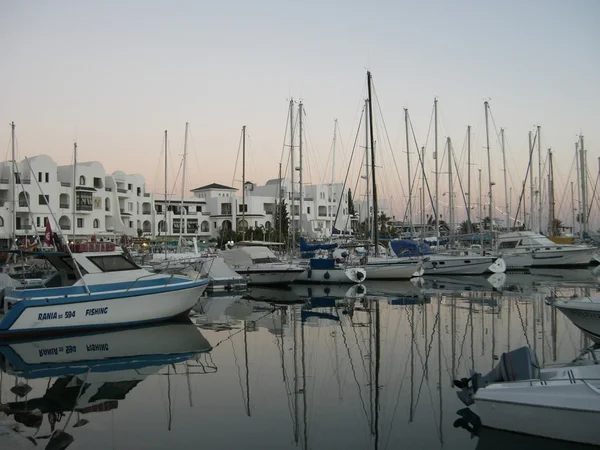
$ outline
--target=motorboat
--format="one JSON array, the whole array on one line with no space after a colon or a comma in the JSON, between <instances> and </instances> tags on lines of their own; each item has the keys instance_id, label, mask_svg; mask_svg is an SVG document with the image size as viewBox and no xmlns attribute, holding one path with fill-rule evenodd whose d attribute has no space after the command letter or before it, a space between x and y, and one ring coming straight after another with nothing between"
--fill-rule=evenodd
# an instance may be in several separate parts
<instances>
[{"instance_id":1,"label":"motorboat","mask_svg":"<svg viewBox=\"0 0 600 450\"><path fill-rule=\"evenodd\" d=\"M486 273L503 273L507 269L503 259L498 257L476 255L468 251L455 251L456 254L433 253L427 244L408 240L394 240L389 243L391 251L398 257L415 257L419 256L423 258L423 263L424 275L429 275L433 274L440 275L444 274L461 275L480 275Z\"/></svg>"},{"instance_id":2,"label":"motorboat","mask_svg":"<svg viewBox=\"0 0 600 450\"><path fill-rule=\"evenodd\" d=\"M32 252L35 256L43 258L53 266L56 272L39 287L31 288L5 287L0 294L0 337L5 338L48 332L64 332L106 327L128 326L165 320L187 314L195 304L209 283L208 279L152 273L138 266L123 254L118 252L88 251L74 249L67 252Z\"/></svg>"},{"instance_id":3,"label":"motorboat","mask_svg":"<svg viewBox=\"0 0 600 450\"><path fill-rule=\"evenodd\" d=\"M207 287L207 292L216 292L223 291L227 292L245 290L247 287L247 283L245 278L230 268L222 257L216 256L212 256L203 259L199 265L199 273L204 277L209 278L209 283Z\"/></svg>"},{"instance_id":4,"label":"motorboat","mask_svg":"<svg viewBox=\"0 0 600 450\"><path fill-rule=\"evenodd\" d=\"M246 278L248 284L255 284L284 285L289 284L301 275L307 269L295 263L282 261L266 246L254 246L236 245L227 248L219 253L227 265L237 273Z\"/></svg>"},{"instance_id":5,"label":"motorboat","mask_svg":"<svg viewBox=\"0 0 600 450\"><path fill-rule=\"evenodd\" d=\"M572 266L587 266L594 257L594 253L597 249L586 245L564 244L557 244L542 234L531 231L517 231L515 232L503 233L498 236L498 243L497 247L499 255L505 258L508 269L519 269L524 267L530 257L531 259L531 267Z\"/></svg>"},{"instance_id":6,"label":"motorboat","mask_svg":"<svg viewBox=\"0 0 600 450\"><path fill-rule=\"evenodd\" d=\"M459 398L468 406L475 404L476 414L481 418L482 426L503 430L585 444L600 445L600 434L597 427L600 416L600 370L598 346L594 346L568 364L540 369L537 358L529 347L524 347L502 354L498 365L485 375L473 371L470 377L454 381L455 386L461 389L458 393Z\"/></svg>"},{"instance_id":7,"label":"motorboat","mask_svg":"<svg viewBox=\"0 0 600 450\"><path fill-rule=\"evenodd\" d=\"M550 303L564 314L571 322L585 333L595 343L600 344L600 297L576 297L568 299L553 299Z\"/></svg>"}]
</instances>

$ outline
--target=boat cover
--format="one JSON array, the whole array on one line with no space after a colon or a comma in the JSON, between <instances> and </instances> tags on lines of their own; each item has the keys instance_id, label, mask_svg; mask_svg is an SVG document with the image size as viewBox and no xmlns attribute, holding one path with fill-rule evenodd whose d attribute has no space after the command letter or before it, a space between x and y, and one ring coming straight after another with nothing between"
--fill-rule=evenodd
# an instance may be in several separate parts
<instances>
[{"instance_id":1,"label":"boat cover","mask_svg":"<svg viewBox=\"0 0 600 450\"><path fill-rule=\"evenodd\" d=\"M399 257L410 256L415 256L428 255L433 253L429 247L426 243L420 243L410 240L394 240L389 242L390 248L395 255Z\"/></svg>"},{"instance_id":2,"label":"boat cover","mask_svg":"<svg viewBox=\"0 0 600 450\"><path fill-rule=\"evenodd\" d=\"M328 244L324 243L315 243L311 244L307 242L303 237L300 237L300 252L312 252L318 250L332 250L338 247L338 243L332 243Z\"/></svg>"}]
</instances>

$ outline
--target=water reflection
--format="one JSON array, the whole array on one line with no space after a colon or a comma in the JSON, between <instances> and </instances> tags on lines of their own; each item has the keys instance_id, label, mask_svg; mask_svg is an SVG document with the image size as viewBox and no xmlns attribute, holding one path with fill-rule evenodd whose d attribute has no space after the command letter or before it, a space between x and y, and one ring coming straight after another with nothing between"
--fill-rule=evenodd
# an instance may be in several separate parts
<instances>
[{"instance_id":1,"label":"water reflection","mask_svg":"<svg viewBox=\"0 0 600 450\"><path fill-rule=\"evenodd\" d=\"M158 326L137 333L137 337L124 337L116 332L79 338L80 343L28 343L26 347L2 346L3 376L0 402L18 436L39 439L58 429L74 435L73 448L195 448L200 444L212 448L256 447L277 449L364 448L382 449L406 446L407 441L412 448L491 449L496 439L518 446L519 436L454 425L462 406L451 381L473 370L489 372L501 353L525 345L531 346L544 364L572 360L590 341L564 317L543 301L549 295L567 295L597 290L594 273L574 274L572 283L550 282L550 275L543 282L524 274L495 277L428 277L412 282L369 282L356 286L299 286L284 290L257 287L235 296L202 297L194 309L190 323ZM40 356L40 350L75 345L78 350L105 343L116 352L110 359L93 358L90 351L69 361L66 354ZM34 389L19 399L10 389L21 382ZM63 414L53 425L33 410L39 410L42 415ZM130 362L145 363L149 365L129 367ZM37 415L25 419L20 413Z\"/></svg>"}]
</instances>

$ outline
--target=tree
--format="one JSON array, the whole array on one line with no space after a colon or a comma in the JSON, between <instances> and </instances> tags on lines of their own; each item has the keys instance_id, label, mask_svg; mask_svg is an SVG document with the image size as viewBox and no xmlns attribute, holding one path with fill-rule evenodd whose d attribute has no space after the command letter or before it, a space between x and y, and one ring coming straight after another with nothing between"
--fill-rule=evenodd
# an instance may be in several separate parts
<instances>
[{"instance_id":1,"label":"tree","mask_svg":"<svg viewBox=\"0 0 600 450\"><path fill-rule=\"evenodd\" d=\"M274 227L276 234L281 241L287 242L289 231L289 218L287 209L287 205L282 199L277 205L275 209L275 214ZM281 236L279 236L280 224L281 222Z\"/></svg>"},{"instance_id":2,"label":"tree","mask_svg":"<svg viewBox=\"0 0 600 450\"><path fill-rule=\"evenodd\" d=\"M564 226L561 220L559 219L553 219L552 224L551 236L559 236L561 235L561 231Z\"/></svg>"},{"instance_id":3,"label":"tree","mask_svg":"<svg viewBox=\"0 0 600 450\"><path fill-rule=\"evenodd\" d=\"M348 195L348 215L350 216L354 216L355 214L355 210L352 197L352 192L350 188L349 187L347 197Z\"/></svg>"}]
</instances>

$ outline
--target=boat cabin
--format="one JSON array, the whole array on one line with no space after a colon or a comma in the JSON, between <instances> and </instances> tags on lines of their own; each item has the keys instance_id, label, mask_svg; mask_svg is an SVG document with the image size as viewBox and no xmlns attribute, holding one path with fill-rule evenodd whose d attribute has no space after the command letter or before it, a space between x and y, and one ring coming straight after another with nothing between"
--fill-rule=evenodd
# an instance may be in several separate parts
<instances>
[{"instance_id":1,"label":"boat cabin","mask_svg":"<svg viewBox=\"0 0 600 450\"><path fill-rule=\"evenodd\" d=\"M499 236L498 241L498 250L519 249L539 249L544 248L548 250L562 248L545 236L534 232L526 231L524 232L519 232L507 233Z\"/></svg>"}]
</instances>

